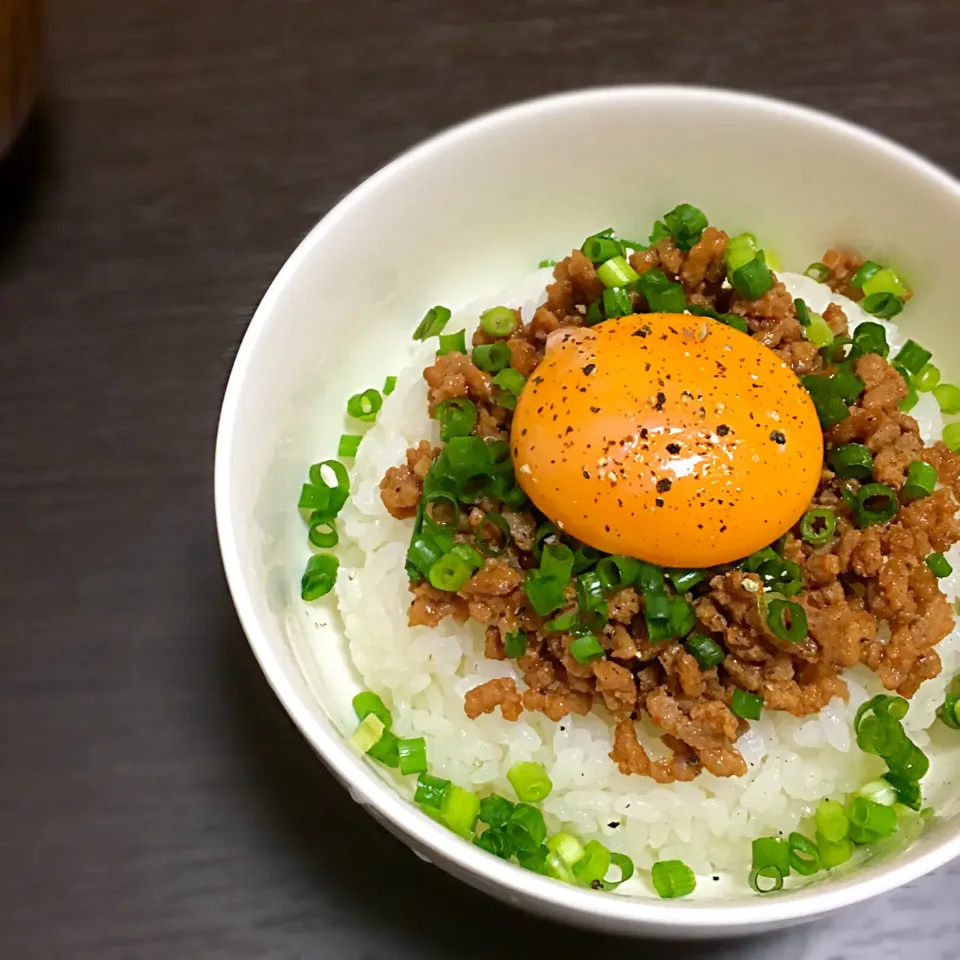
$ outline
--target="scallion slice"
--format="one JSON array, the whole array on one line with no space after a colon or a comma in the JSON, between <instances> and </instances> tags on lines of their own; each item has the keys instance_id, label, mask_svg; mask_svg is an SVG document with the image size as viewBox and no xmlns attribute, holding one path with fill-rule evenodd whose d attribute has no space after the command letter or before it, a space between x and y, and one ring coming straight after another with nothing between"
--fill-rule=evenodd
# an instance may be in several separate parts
<instances>
[{"instance_id":1,"label":"scallion slice","mask_svg":"<svg viewBox=\"0 0 960 960\"><path fill-rule=\"evenodd\" d=\"M853 334L853 343L860 348L863 354L873 353L885 358L889 355L889 348L886 337L886 330L881 324L871 321L864 321L858 325Z\"/></svg>"},{"instance_id":2,"label":"scallion slice","mask_svg":"<svg viewBox=\"0 0 960 960\"><path fill-rule=\"evenodd\" d=\"M707 578L707 571L700 569L672 569L665 572L678 593L683 593L687 592Z\"/></svg>"},{"instance_id":3,"label":"scallion slice","mask_svg":"<svg viewBox=\"0 0 960 960\"><path fill-rule=\"evenodd\" d=\"M930 392L940 383L940 369L933 364L928 362L921 369L912 379L912 385L916 390L924 392Z\"/></svg>"},{"instance_id":4,"label":"scallion slice","mask_svg":"<svg viewBox=\"0 0 960 960\"><path fill-rule=\"evenodd\" d=\"M877 270L861 284L862 290L866 296L882 293L887 293L899 297L904 297L909 291L898 275L890 268L883 268Z\"/></svg>"},{"instance_id":5,"label":"scallion slice","mask_svg":"<svg viewBox=\"0 0 960 960\"><path fill-rule=\"evenodd\" d=\"M515 395L519 396L525 386L526 380L519 372L511 368L505 368L497 373L493 380L494 385Z\"/></svg>"},{"instance_id":6,"label":"scallion slice","mask_svg":"<svg viewBox=\"0 0 960 960\"><path fill-rule=\"evenodd\" d=\"M432 416L440 422L440 440L446 442L455 437L467 437L473 432L478 420L477 405L467 397L458 397L441 401L435 408Z\"/></svg>"},{"instance_id":7,"label":"scallion slice","mask_svg":"<svg viewBox=\"0 0 960 960\"><path fill-rule=\"evenodd\" d=\"M834 800L822 799L818 805L814 815L814 820L817 832L829 843L835 843L841 841L847 837L849 832L849 820L843 805Z\"/></svg>"},{"instance_id":8,"label":"scallion slice","mask_svg":"<svg viewBox=\"0 0 960 960\"><path fill-rule=\"evenodd\" d=\"M932 357L931 352L922 347L911 339L908 339L895 356L894 362L905 368L911 374L918 374Z\"/></svg>"},{"instance_id":9,"label":"scallion slice","mask_svg":"<svg viewBox=\"0 0 960 960\"><path fill-rule=\"evenodd\" d=\"M572 657L580 664L586 664L601 659L604 655L603 648L595 636L591 634L585 634L573 640L568 649Z\"/></svg>"},{"instance_id":10,"label":"scallion slice","mask_svg":"<svg viewBox=\"0 0 960 960\"><path fill-rule=\"evenodd\" d=\"M730 281L739 294L747 300L756 300L773 288L774 280L771 271L758 256L733 272Z\"/></svg>"},{"instance_id":11,"label":"scallion slice","mask_svg":"<svg viewBox=\"0 0 960 960\"><path fill-rule=\"evenodd\" d=\"M807 542L816 546L822 545L828 542L833 538L836 527L836 515L833 509L826 507L810 509L802 518L800 526L801 537Z\"/></svg>"},{"instance_id":12,"label":"scallion slice","mask_svg":"<svg viewBox=\"0 0 960 960\"><path fill-rule=\"evenodd\" d=\"M473 363L481 370L488 372L498 372L508 367L511 359L511 352L509 346L501 340L492 344L482 344L474 347L472 354Z\"/></svg>"},{"instance_id":13,"label":"scallion slice","mask_svg":"<svg viewBox=\"0 0 960 960\"><path fill-rule=\"evenodd\" d=\"M426 746L425 739L421 738L399 739L398 744L399 768L403 775L425 773L427 769Z\"/></svg>"},{"instance_id":14,"label":"scallion slice","mask_svg":"<svg viewBox=\"0 0 960 960\"><path fill-rule=\"evenodd\" d=\"M890 319L900 313L903 308L903 301L898 297L890 293L882 292L873 294L864 298L860 305L865 312L883 319Z\"/></svg>"},{"instance_id":15,"label":"scallion slice","mask_svg":"<svg viewBox=\"0 0 960 960\"><path fill-rule=\"evenodd\" d=\"M313 601L329 593L335 585L339 561L337 557L331 554L318 554L310 557L307 563L305 571L301 579L301 596L304 601Z\"/></svg>"},{"instance_id":16,"label":"scallion slice","mask_svg":"<svg viewBox=\"0 0 960 960\"><path fill-rule=\"evenodd\" d=\"M857 443L848 443L834 449L830 452L828 460L834 472L842 478L851 478L862 480L872 477L873 463L873 456L870 450L865 445Z\"/></svg>"},{"instance_id":17,"label":"scallion slice","mask_svg":"<svg viewBox=\"0 0 960 960\"><path fill-rule=\"evenodd\" d=\"M763 697L737 688L733 692L729 709L737 716L747 720L756 720L760 717L763 705Z\"/></svg>"},{"instance_id":18,"label":"scallion slice","mask_svg":"<svg viewBox=\"0 0 960 960\"><path fill-rule=\"evenodd\" d=\"M611 852L597 840L591 840L584 847L584 855L573 867L573 873L580 885L600 887L600 883L606 875L611 865Z\"/></svg>"},{"instance_id":19,"label":"scallion slice","mask_svg":"<svg viewBox=\"0 0 960 960\"><path fill-rule=\"evenodd\" d=\"M362 719L350 739L350 743L362 754L367 754L381 739L386 732L386 728L382 720L374 713L370 713Z\"/></svg>"},{"instance_id":20,"label":"scallion slice","mask_svg":"<svg viewBox=\"0 0 960 960\"><path fill-rule=\"evenodd\" d=\"M784 837L759 837L752 841L752 866L756 869L761 869L768 866L773 866L784 876L788 875L790 870L790 844Z\"/></svg>"},{"instance_id":21,"label":"scallion slice","mask_svg":"<svg viewBox=\"0 0 960 960\"><path fill-rule=\"evenodd\" d=\"M663 222L679 249L687 251L699 240L703 231L708 225L707 217L700 209L688 203L681 203L668 213L664 215Z\"/></svg>"},{"instance_id":22,"label":"scallion slice","mask_svg":"<svg viewBox=\"0 0 960 960\"><path fill-rule=\"evenodd\" d=\"M801 298L795 298L794 305L798 322L803 327L808 327L811 322L811 312L807 306L806 302Z\"/></svg>"},{"instance_id":23,"label":"scallion slice","mask_svg":"<svg viewBox=\"0 0 960 960\"><path fill-rule=\"evenodd\" d=\"M634 311L629 295L626 289L622 287L612 287L604 290L602 296L602 304L604 316L609 319L631 315Z\"/></svg>"},{"instance_id":24,"label":"scallion slice","mask_svg":"<svg viewBox=\"0 0 960 960\"><path fill-rule=\"evenodd\" d=\"M901 492L905 500L912 501L929 495L934 491L938 477L936 469L931 465L923 461L913 461L909 465L905 482Z\"/></svg>"},{"instance_id":25,"label":"scallion slice","mask_svg":"<svg viewBox=\"0 0 960 960\"><path fill-rule=\"evenodd\" d=\"M312 513L309 522L308 538L311 544L321 549L329 549L335 547L338 543L339 538L335 526L335 520L324 511L317 511Z\"/></svg>"},{"instance_id":26,"label":"scallion slice","mask_svg":"<svg viewBox=\"0 0 960 960\"><path fill-rule=\"evenodd\" d=\"M475 545L484 556L497 556L502 554L510 538L510 526L500 512L491 512L484 513L484 515L474 532Z\"/></svg>"},{"instance_id":27,"label":"scallion slice","mask_svg":"<svg viewBox=\"0 0 960 960\"><path fill-rule=\"evenodd\" d=\"M582 245L581 252L596 265L602 264L614 257L622 255L621 243L610 235L595 235L587 238Z\"/></svg>"},{"instance_id":28,"label":"scallion slice","mask_svg":"<svg viewBox=\"0 0 960 960\"><path fill-rule=\"evenodd\" d=\"M540 571L541 575L552 578L565 585L571 578L575 560L573 552L569 547L561 543L549 543L543 547L540 563Z\"/></svg>"},{"instance_id":29,"label":"scallion slice","mask_svg":"<svg viewBox=\"0 0 960 960\"><path fill-rule=\"evenodd\" d=\"M821 262L814 262L809 265L804 272L804 275L821 283L825 282L830 277L830 271L828 267Z\"/></svg>"},{"instance_id":30,"label":"scallion slice","mask_svg":"<svg viewBox=\"0 0 960 960\"><path fill-rule=\"evenodd\" d=\"M421 773L418 779L414 800L416 804L438 810L442 808L444 800L452 785L451 781Z\"/></svg>"},{"instance_id":31,"label":"scallion slice","mask_svg":"<svg viewBox=\"0 0 960 960\"><path fill-rule=\"evenodd\" d=\"M878 273L881 269L880 265L875 262L867 259L854 273L851 277L849 281L850 286L857 288L862 288L865 282Z\"/></svg>"},{"instance_id":32,"label":"scallion slice","mask_svg":"<svg viewBox=\"0 0 960 960\"><path fill-rule=\"evenodd\" d=\"M504 639L504 649L507 656L512 659L516 659L522 656L526 653L528 642L528 635L524 630L509 631Z\"/></svg>"},{"instance_id":33,"label":"scallion slice","mask_svg":"<svg viewBox=\"0 0 960 960\"><path fill-rule=\"evenodd\" d=\"M769 602L767 607L766 622L772 633L780 639L796 643L800 642L807 636L807 617L803 608L800 604L790 601L776 599Z\"/></svg>"},{"instance_id":34,"label":"scallion slice","mask_svg":"<svg viewBox=\"0 0 960 960\"><path fill-rule=\"evenodd\" d=\"M834 340L834 333L821 315L809 310L808 315L809 324L805 327L805 333L806 339L810 341L819 348L823 348L832 344Z\"/></svg>"},{"instance_id":35,"label":"scallion slice","mask_svg":"<svg viewBox=\"0 0 960 960\"><path fill-rule=\"evenodd\" d=\"M942 441L951 451L956 452L960 451L960 423L950 423L943 428L942 435Z\"/></svg>"},{"instance_id":36,"label":"scallion slice","mask_svg":"<svg viewBox=\"0 0 960 960\"><path fill-rule=\"evenodd\" d=\"M849 806L849 816L852 836L855 828L859 828L862 837L868 842L892 835L896 830L898 821L896 812L893 807L880 804L860 796L856 796Z\"/></svg>"},{"instance_id":37,"label":"scallion slice","mask_svg":"<svg viewBox=\"0 0 960 960\"><path fill-rule=\"evenodd\" d=\"M821 867L819 851L815 843L799 832L791 832L788 837L789 851L789 866L797 873L802 876L810 876L818 872Z\"/></svg>"},{"instance_id":38,"label":"scallion slice","mask_svg":"<svg viewBox=\"0 0 960 960\"><path fill-rule=\"evenodd\" d=\"M455 352L466 354L467 352L465 334L465 330L461 330L451 334L441 334L439 337L439 345L436 356L440 357Z\"/></svg>"},{"instance_id":39,"label":"scallion slice","mask_svg":"<svg viewBox=\"0 0 960 960\"><path fill-rule=\"evenodd\" d=\"M557 261L550 258L541 260L538 264L538 268L543 269L543 268L552 267L556 266Z\"/></svg>"},{"instance_id":40,"label":"scallion slice","mask_svg":"<svg viewBox=\"0 0 960 960\"><path fill-rule=\"evenodd\" d=\"M668 860L655 862L651 869L651 881L659 896L664 899L680 898L688 895L696 889L696 878L692 869L681 860Z\"/></svg>"},{"instance_id":41,"label":"scallion slice","mask_svg":"<svg viewBox=\"0 0 960 960\"><path fill-rule=\"evenodd\" d=\"M693 607L683 596L674 596L669 598L669 611L668 618L675 635L682 639L690 633L697 623L697 618Z\"/></svg>"},{"instance_id":42,"label":"scallion slice","mask_svg":"<svg viewBox=\"0 0 960 960\"><path fill-rule=\"evenodd\" d=\"M755 867L751 869L748 882L750 886L756 893L763 894L775 892L783 888L784 874L775 865L768 865L760 868Z\"/></svg>"},{"instance_id":43,"label":"scallion slice","mask_svg":"<svg viewBox=\"0 0 960 960\"><path fill-rule=\"evenodd\" d=\"M428 577L432 586L439 590L448 591L457 591L471 578L472 572L468 564L454 553L448 552L433 563L429 570Z\"/></svg>"},{"instance_id":44,"label":"scallion slice","mask_svg":"<svg viewBox=\"0 0 960 960\"><path fill-rule=\"evenodd\" d=\"M725 660L725 653L723 648L710 637L700 634L693 634L685 641L685 648L695 658L702 669L707 670L719 665Z\"/></svg>"},{"instance_id":45,"label":"scallion slice","mask_svg":"<svg viewBox=\"0 0 960 960\"><path fill-rule=\"evenodd\" d=\"M942 412L948 414L955 414L960 413L960 388L952 384L939 384L932 391Z\"/></svg>"},{"instance_id":46,"label":"scallion slice","mask_svg":"<svg viewBox=\"0 0 960 960\"><path fill-rule=\"evenodd\" d=\"M479 813L480 801L477 795L454 784L451 784L443 799L440 809L441 819L444 824L454 832L464 837L469 837L473 830Z\"/></svg>"},{"instance_id":47,"label":"scallion slice","mask_svg":"<svg viewBox=\"0 0 960 960\"><path fill-rule=\"evenodd\" d=\"M618 255L605 261L596 271L598 279L608 288L623 287L638 280L638 275L622 255Z\"/></svg>"},{"instance_id":48,"label":"scallion slice","mask_svg":"<svg viewBox=\"0 0 960 960\"><path fill-rule=\"evenodd\" d=\"M552 578L529 572L524 581L524 592L538 616L545 617L565 604L566 600L563 590L563 585Z\"/></svg>"},{"instance_id":49,"label":"scallion slice","mask_svg":"<svg viewBox=\"0 0 960 960\"><path fill-rule=\"evenodd\" d=\"M340 438L338 446L337 455L344 458L356 456L362 437L358 435L343 434Z\"/></svg>"},{"instance_id":50,"label":"scallion slice","mask_svg":"<svg viewBox=\"0 0 960 960\"><path fill-rule=\"evenodd\" d=\"M683 288L680 284L669 281L659 268L653 268L640 275L636 282L640 292L647 301L649 307L652 312L677 313L682 313L686 306L686 300Z\"/></svg>"},{"instance_id":51,"label":"scallion slice","mask_svg":"<svg viewBox=\"0 0 960 960\"><path fill-rule=\"evenodd\" d=\"M480 316L480 326L488 335L500 337L508 337L517 327L517 317L514 310L505 306L495 306L484 311Z\"/></svg>"},{"instance_id":52,"label":"scallion slice","mask_svg":"<svg viewBox=\"0 0 960 960\"><path fill-rule=\"evenodd\" d=\"M925 561L927 565L937 578L943 578L947 577L953 572L953 568L943 553L935 552L926 557Z\"/></svg>"},{"instance_id":53,"label":"scallion slice","mask_svg":"<svg viewBox=\"0 0 960 960\"><path fill-rule=\"evenodd\" d=\"M348 415L363 422L374 422L383 402L380 392L373 388L369 388L361 393L351 396L347 403L347 411Z\"/></svg>"},{"instance_id":54,"label":"scallion slice","mask_svg":"<svg viewBox=\"0 0 960 960\"><path fill-rule=\"evenodd\" d=\"M730 238L724 255L724 259L728 272L732 272L747 264L757 256L758 251L756 238L750 233L743 233Z\"/></svg>"},{"instance_id":55,"label":"scallion slice","mask_svg":"<svg viewBox=\"0 0 960 960\"><path fill-rule=\"evenodd\" d=\"M855 518L859 527L865 527L873 524L884 523L890 520L896 515L898 508L897 492L887 484L871 483L860 487L856 495L857 508L855 512Z\"/></svg>"},{"instance_id":56,"label":"scallion slice","mask_svg":"<svg viewBox=\"0 0 960 960\"><path fill-rule=\"evenodd\" d=\"M452 315L450 310L443 306L436 306L428 310L413 335L413 339L421 341L440 334Z\"/></svg>"},{"instance_id":57,"label":"scallion slice","mask_svg":"<svg viewBox=\"0 0 960 960\"><path fill-rule=\"evenodd\" d=\"M521 761L514 764L507 772L506 776L522 802L531 803L538 803L548 796L554 787L542 764L529 761Z\"/></svg>"},{"instance_id":58,"label":"scallion slice","mask_svg":"<svg viewBox=\"0 0 960 960\"><path fill-rule=\"evenodd\" d=\"M630 557L616 555L603 557L597 564L596 569L604 590L610 591L619 589L633 583L639 571L640 562Z\"/></svg>"}]
</instances>

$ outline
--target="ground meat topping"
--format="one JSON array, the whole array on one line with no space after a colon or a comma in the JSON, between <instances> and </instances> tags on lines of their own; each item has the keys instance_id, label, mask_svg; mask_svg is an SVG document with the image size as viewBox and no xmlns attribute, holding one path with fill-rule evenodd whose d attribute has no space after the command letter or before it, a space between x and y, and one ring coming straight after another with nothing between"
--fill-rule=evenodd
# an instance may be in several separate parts
<instances>
[{"instance_id":1,"label":"ground meat topping","mask_svg":"<svg viewBox=\"0 0 960 960\"><path fill-rule=\"evenodd\" d=\"M464 709L468 719L475 719L482 714L492 713L498 705L505 720L516 721L523 711L523 703L513 678L497 678L480 685L467 692L465 698Z\"/></svg>"}]
</instances>

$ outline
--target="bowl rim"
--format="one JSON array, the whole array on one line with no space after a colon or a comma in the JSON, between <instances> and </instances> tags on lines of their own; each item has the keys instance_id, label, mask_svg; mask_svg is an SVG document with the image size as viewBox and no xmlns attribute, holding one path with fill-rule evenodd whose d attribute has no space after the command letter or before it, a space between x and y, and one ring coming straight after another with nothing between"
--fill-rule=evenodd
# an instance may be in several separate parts
<instances>
[{"instance_id":1,"label":"bowl rim","mask_svg":"<svg viewBox=\"0 0 960 960\"><path fill-rule=\"evenodd\" d=\"M856 872L833 883L806 887L788 895L743 902L715 900L668 901L614 896L562 884L495 857L461 839L414 807L350 750L347 741L318 719L287 677L279 655L259 619L246 585L238 549L231 485L235 459L234 445L239 403L257 349L285 288L328 232L394 176L436 152L482 134L501 124L603 102L682 101L734 106L792 118L846 137L907 167L917 176L928 178L960 201L960 183L943 169L912 150L866 128L814 108L759 94L695 85L624 85L585 88L532 98L493 109L444 130L408 148L350 191L310 230L284 264L262 298L244 334L228 379L221 410L215 447L214 494L218 538L229 588L244 632L268 682L301 733L360 805L373 807L395 831L429 851L442 864L455 863L479 881L482 888L514 903L535 902L545 911L571 922L628 932L658 927L677 932L744 929L812 918L882 894L918 878L960 855L960 833L901 864L891 859L889 867L861 879Z\"/></svg>"}]
</instances>

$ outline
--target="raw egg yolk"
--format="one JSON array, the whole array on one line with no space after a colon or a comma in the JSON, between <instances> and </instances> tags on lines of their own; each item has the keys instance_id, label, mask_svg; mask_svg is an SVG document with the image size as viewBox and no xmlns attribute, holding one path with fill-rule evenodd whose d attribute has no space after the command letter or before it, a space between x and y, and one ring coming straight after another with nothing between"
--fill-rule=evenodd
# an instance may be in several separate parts
<instances>
[{"instance_id":1,"label":"raw egg yolk","mask_svg":"<svg viewBox=\"0 0 960 960\"><path fill-rule=\"evenodd\" d=\"M608 320L591 328L564 328L552 334L545 357L522 390L512 423L511 444L517 480L535 505L564 532L597 549L672 567L705 567L737 560L775 541L799 520L815 494L822 466L823 438L813 402L795 375L774 352L745 334L714 320L686 315L647 314Z\"/></svg>"}]
</instances>

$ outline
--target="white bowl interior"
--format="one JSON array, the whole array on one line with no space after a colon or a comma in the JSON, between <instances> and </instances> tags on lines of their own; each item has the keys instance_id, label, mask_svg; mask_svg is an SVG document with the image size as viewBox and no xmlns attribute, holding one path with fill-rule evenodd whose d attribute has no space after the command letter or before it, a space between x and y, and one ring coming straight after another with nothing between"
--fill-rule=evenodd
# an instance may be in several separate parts
<instances>
[{"instance_id":1,"label":"white bowl interior","mask_svg":"<svg viewBox=\"0 0 960 960\"><path fill-rule=\"evenodd\" d=\"M946 379L960 377L950 320L957 295L950 260L953 238L960 236L960 189L947 175L884 140L815 113L754 97L684 88L618 88L552 98L500 112L447 133L395 161L343 201L302 244L271 287L246 335L227 391L218 443L216 484L218 523L230 585L246 630L271 682L297 723L354 795L423 854L502 897L608 929L707 932L759 929L825 911L890 888L931 868L960 851L960 820L945 815L897 858L873 861L849 877L775 898L679 904L597 895L534 877L464 844L400 800L378 772L355 757L340 736L355 725L349 700L359 687L332 603L302 604L298 581L308 554L303 525L294 507L308 464L335 454L347 396L394 373L420 317L434 303L462 304L507 286L545 257L560 258L590 233L611 224L625 236L644 235L653 220L678 201L692 201L728 231L752 230L792 270L800 271L832 244L848 245L897 266L918 291L907 312L898 318L914 338L934 351Z\"/></svg>"}]
</instances>

